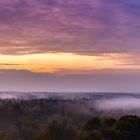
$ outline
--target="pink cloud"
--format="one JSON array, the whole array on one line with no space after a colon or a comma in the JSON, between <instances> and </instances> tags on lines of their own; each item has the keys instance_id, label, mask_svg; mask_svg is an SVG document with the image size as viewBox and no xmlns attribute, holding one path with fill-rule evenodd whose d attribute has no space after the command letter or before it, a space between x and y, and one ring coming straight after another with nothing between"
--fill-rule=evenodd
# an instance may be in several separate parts
<instances>
[{"instance_id":1,"label":"pink cloud","mask_svg":"<svg viewBox=\"0 0 140 140\"><path fill-rule=\"evenodd\" d=\"M139 27L140 23L139 16L140 11L138 7L140 7L140 3L136 0L132 2L129 0L119 1L93 0L73 0L69 1L61 0L16 0L12 1L8 0L2 0L0 3L0 52L3 54L22 54L29 53L52 52L68 52L85 54L89 54L91 55L96 53L100 54L107 53L127 53L140 52L139 43L140 43L139 38L140 32Z\"/></svg>"}]
</instances>

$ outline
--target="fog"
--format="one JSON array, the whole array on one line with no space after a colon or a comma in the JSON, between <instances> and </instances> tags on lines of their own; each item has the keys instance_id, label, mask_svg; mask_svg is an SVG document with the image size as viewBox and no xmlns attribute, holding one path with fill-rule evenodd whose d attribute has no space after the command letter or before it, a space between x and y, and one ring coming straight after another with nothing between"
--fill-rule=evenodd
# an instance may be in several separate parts
<instances>
[{"instance_id":1,"label":"fog","mask_svg":"<svg viewBox=\"0 0 140 140\"><path fill-rule=\"evenodd\" d=\"M96 101L96 105L97 109L104 110L133 110L140 109L140 98L128 97L124 97L120 98L121 97L117 98L109 99L104 99L98 100Z\"/></svg>"},{"instance_id":2,"label":"fog","mask_svg":"<svg viewBox=\"0 0 140 140\"><path fill-rule=\"evenodd\" d=\"M67 110L75 110L75 108L78 108L79 112L81 109L81 112L95 114L91 111L95 110L99 112L101 111L104 112L113 112L113 114L118 114L118 112L120 113L122 111L127 114L127 113L140 114L139 112L140 110L140 94L130 93L88 93L83 93L79 92L75 93L71 92L67 93L63 92L59 93L55 92L0 92L0 99L23 99L27 100L34 99L50 99L52 100L56 99L60 100L65 101L65 105L67 105ZM66 102L68 101L73 101L71 102Z\"/></svg>"},{"instance_id":3,"label":"fog","mask_svg":"<svg viewBox=\"0 0 140 140\"><path fill-rule=\"evenodd\" d=\"M85 99L89 99L90 97L88 93L72 92L0 92L0 99L23 99L27 100L32 99L43 99L41 98L48 99L56 99L71 100L76 99L74 100L78 99L76 100Z\"/></svg>"}]
</instances>

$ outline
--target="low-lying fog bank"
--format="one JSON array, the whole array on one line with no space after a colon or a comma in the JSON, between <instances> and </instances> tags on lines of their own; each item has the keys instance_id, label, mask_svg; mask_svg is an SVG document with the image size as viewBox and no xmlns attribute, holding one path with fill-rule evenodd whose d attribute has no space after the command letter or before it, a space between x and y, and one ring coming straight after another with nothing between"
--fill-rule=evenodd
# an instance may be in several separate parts
<instances>
[{"instance_id":1,"label":"low-lying fog bank","mask_svg":"<svg viewBox=\"0 0 140 140\"><path fill-rule=\"evenodd\" d=\"M140 98L128 97L124 98L126 97L124 97L120 98L106 99L97 100L96 103L96 107L101 110L113 110L120 109L127 110L140 109Z\"/></svg>"},{"instance_id":2,"label":"low-lying fog bank","mask_svg":"<svg viewBox=\"0 0 140 140\"><path fill-rule=\"evenodd\" d=\"M38 99L57 100L58 100L63 103L66 109L67 110L72 112L72 110L78 109L78 113L79 112L87 114L92 114L96 115L97 112L98 116L100 114L104 114L108 113L115 114L133 114L140 115L140 94L132 93L88 93L57 93L39 92L0 92L0 99L22 99L27 100Z\"/></svg>"}]
</instances>

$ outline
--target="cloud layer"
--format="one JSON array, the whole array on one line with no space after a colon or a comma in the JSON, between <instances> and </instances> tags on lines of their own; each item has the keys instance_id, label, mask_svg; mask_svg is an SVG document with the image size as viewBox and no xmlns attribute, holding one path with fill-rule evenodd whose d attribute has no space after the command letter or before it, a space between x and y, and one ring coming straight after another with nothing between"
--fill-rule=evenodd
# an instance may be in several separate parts
<instances>
[{"instance_id":1,"label":"cloud layer","mask_svg":"<svg viewBox=\"0 0 140 140\"><path fill-rule=\"evenodd\" d=\"M139 68L140 70L140 38L139 40L140 34L140 0L68 0L0 0L0 78L0 90L18 90L22 91L26 90L33 91L58 91L62 90L73 91L139 91L140 75ZM82 56L78 54L84 54Z\"/></svg>"},{"instance_id":2,"label":"cloud layer","mask_svg":"<svg viewBox=\"0 0 140 140\"><path fill-rule=\"evenodd\" d=\"M139 71L127 70L119 70L113 71L109 70L103 71L105 70L96 71L96 70L91 73L80 74L76 74L58 75L54 73L35 73L23 70L5 70L1 69L0 72L0 90L3 91L54 91L58 92L65 91L71 91L75 92L78 91L86 91L86 92L90 91L117 92L139 92L140 90L140 85L139 87L140 79L140 73Z\"/></svg>"},{"instance_id":3,"label":"cloud layer","mask_svg":"<svg viewBox=\"0 0 140 140\"><path fill-rule=\"evenodd\" d=\"M140 4L139 0L112 0L114 1L106 0L70 0L29 0L1 0L0 3L0 54L30 54L34 53L55 52L68 52L86 54L97 54L101 55L105 53L131 53L140 52L140 48L139 46L140 42L139 38L140 34L140 21L139 17L140 13Z\"/></svg>"}]
</instances>

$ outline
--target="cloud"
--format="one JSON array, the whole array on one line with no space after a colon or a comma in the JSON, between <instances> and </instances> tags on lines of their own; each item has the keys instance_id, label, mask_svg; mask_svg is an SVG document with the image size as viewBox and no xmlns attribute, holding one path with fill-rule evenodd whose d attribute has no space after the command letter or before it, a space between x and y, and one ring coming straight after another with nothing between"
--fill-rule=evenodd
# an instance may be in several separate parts
<instances>
[{"instance_id":1,"label":"cloud","mask_svg":"<svg viewBox=\"0 0 140 140\"><path fill-rule=\"evenodd\" d=\"M140 73L139 71L131 70L102 70L98 71L96 70L91 73L80 74L80 73L71 74L60 75L53 73L35 73L23 70L10 70L12 69L7 70L1 69L0 72L0 91L54 91L58 92L65 91L75 92L80 91L84 92L93 91L114 92L139 92L140 88L139 84L140 82Z\"/></svg>"},{"instance_id":2,"label":"cloud","mask_svg":"<svg viewBox=\"0 0 140 140\"><path fill-rule=\"evenodd\" d=\"M22 64L15 64L11 63L13 64L9 63L0 63L0 66L18 66Z\"/></svg>"},{"instance_id":3,"label":"cloud","mask_svg":"<svg viewBox=\"0 0 140 140\"><path fill-rule=\"evenodd\" d=\"M73 0L69 1L63 0L12 0L0 0L0 54L30 54L34 53L55 52L68 52L94 55L92 54L116 53L131 53L140 52L140 48L139 46L140 42L139 38L140 34L140 27L139 29L140 21L139 17L140 11L140 2L137 0L132 1L130 0L117 1L95 0Z\"/></svg>"},{"instance_id":4,"label":"cloud","mask_svg":"<svg viewBox=\"0 0 140 140\"><path fill-rule=\"evenodd\" d=\"M120 65L124 65L124 67L129 66L134 66L131 68L135 68L136 65L138 69L139 65L140 67L140 60L139 53L135 53L130 55L129 53L129 55L127 54L120 56L119 56L115 58L121 61L117 64Z\"/></svg>"}]
</instances>

